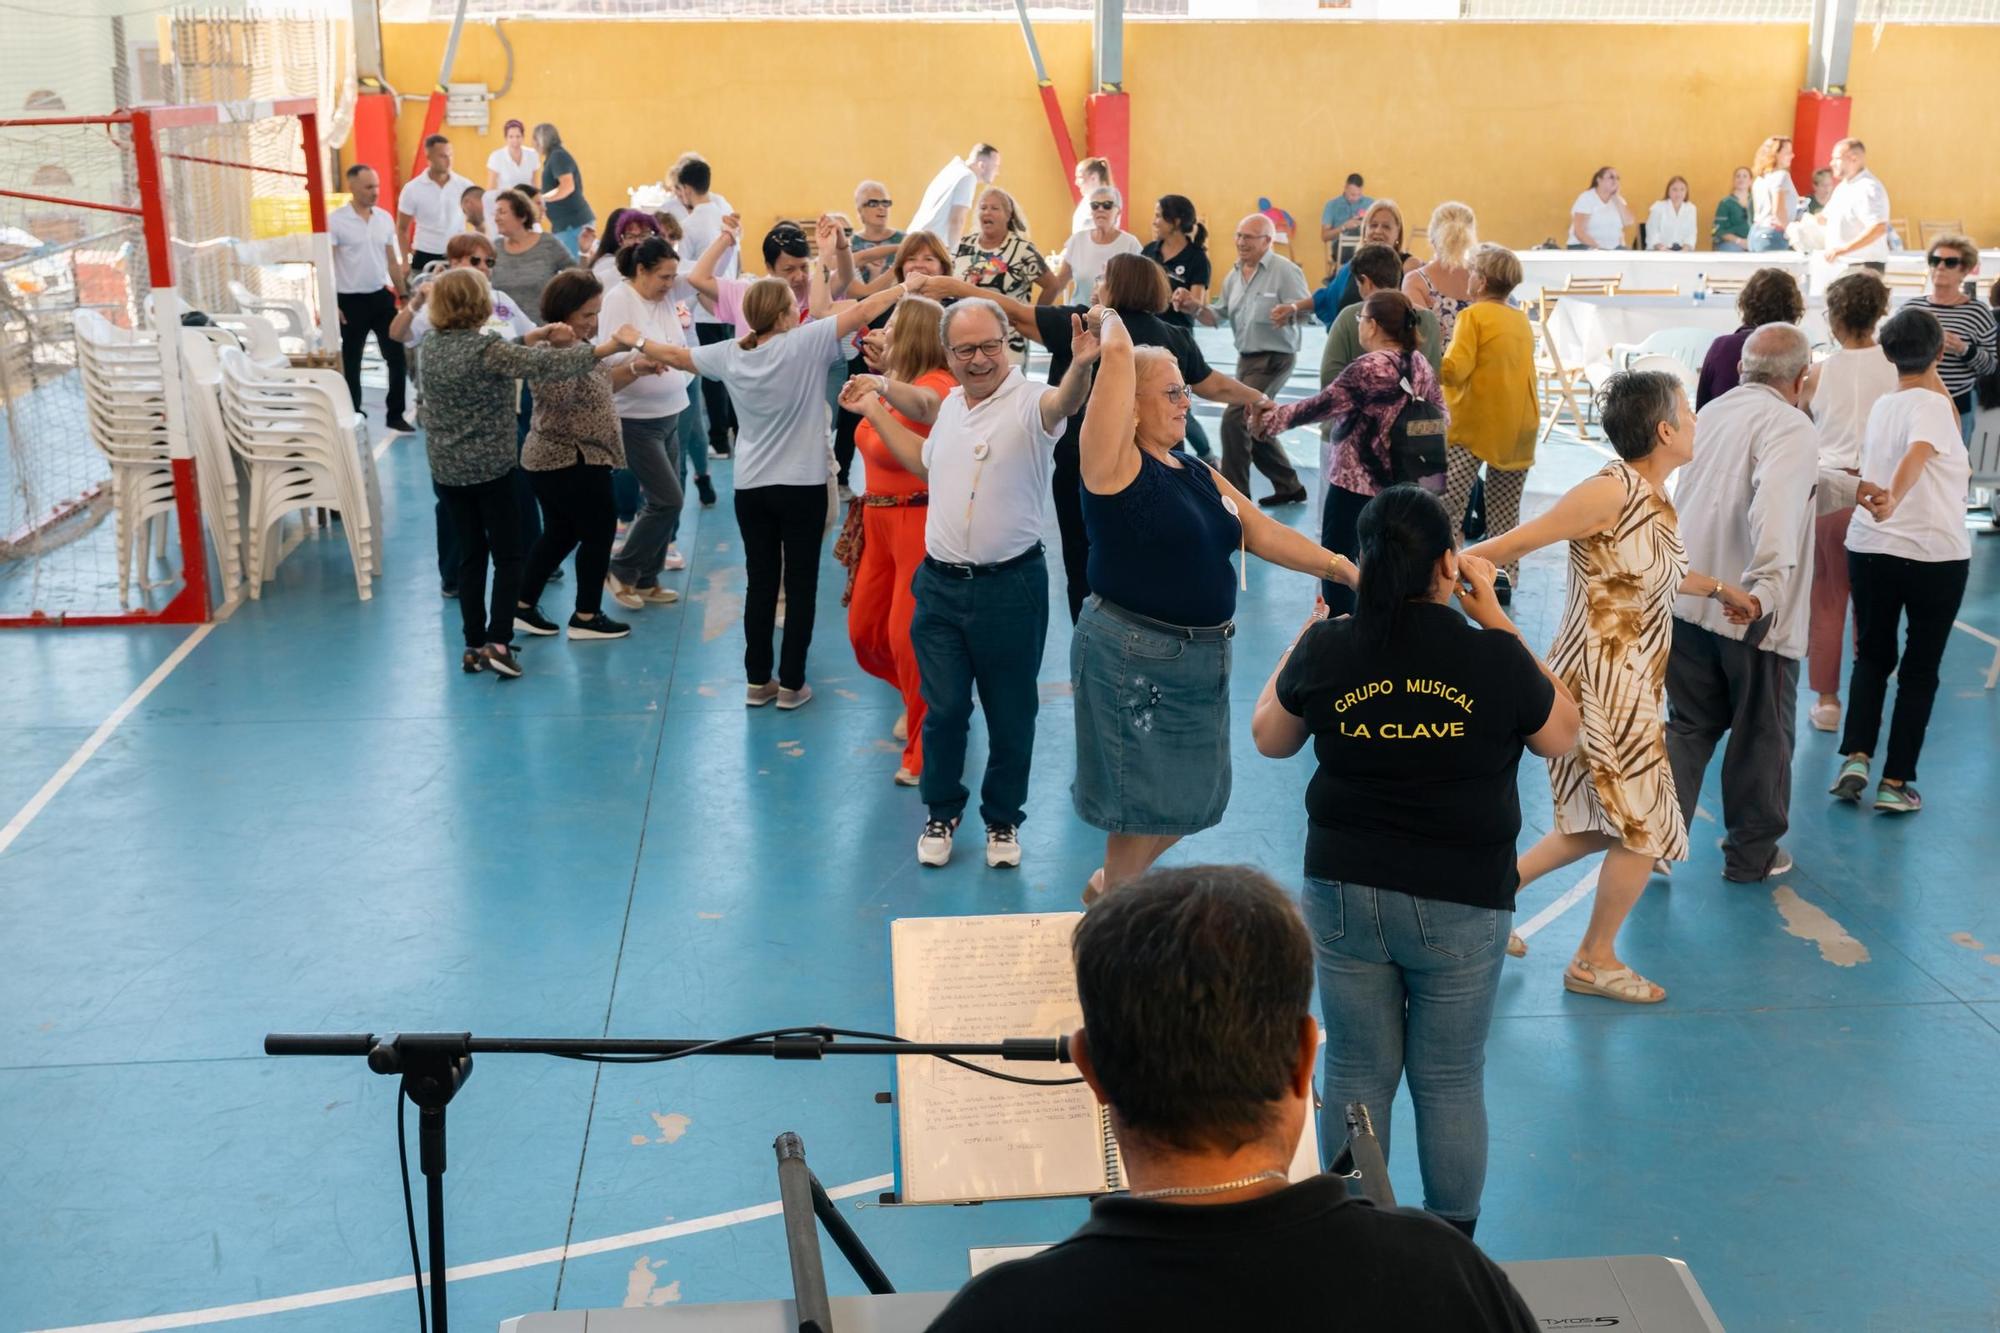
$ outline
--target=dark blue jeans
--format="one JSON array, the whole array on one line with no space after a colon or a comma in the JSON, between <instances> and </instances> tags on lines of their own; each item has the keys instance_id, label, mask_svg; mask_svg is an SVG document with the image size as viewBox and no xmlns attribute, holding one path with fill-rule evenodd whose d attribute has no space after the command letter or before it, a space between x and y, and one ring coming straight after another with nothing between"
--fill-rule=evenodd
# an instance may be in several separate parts
<instances>
[{"instance_id":1,"label":"dark blue jeans","mask_svg":"<svg viewBox=\"0 0 2000 1333\"><path fill-rule=\"evenodd\" d=\"M963 577L940 572L927 558L911 579L916 604L910 632L927 712L922 723L923 768L919 792L933 819L959 819L970 797L962 780L975 685L989 734L989 755L981 790L980 814L986 824L1018 826L1024 819L1039 701L1038 675L1045 645L1049 611L1046 560L1038 546L1032 557L995 572Z\"/></svg>"},{"instance_id":2,"label":"dark blue jeans","mask_svg":"<svg viewBox=\"0 0 2000 1333\"><path fill-rule=\"evenodd\" d=\"M1313 938L1325 1031L1324 1100L1331 1113L1322 1118L1322 1157L1331 1162L1343 1143L1341 1108L1355 1100L1368 1105L1386 1159L1389 1149L1390 1110L1399 1082L1407 1078L1415 1113L1425 1209L1462 1226L1477 1219L1487 1162L1488 1132L1483 1083L1485 1048L1513 913L1307 877L1303 897L1304 915Z\"/></svg>"}]
</instances>

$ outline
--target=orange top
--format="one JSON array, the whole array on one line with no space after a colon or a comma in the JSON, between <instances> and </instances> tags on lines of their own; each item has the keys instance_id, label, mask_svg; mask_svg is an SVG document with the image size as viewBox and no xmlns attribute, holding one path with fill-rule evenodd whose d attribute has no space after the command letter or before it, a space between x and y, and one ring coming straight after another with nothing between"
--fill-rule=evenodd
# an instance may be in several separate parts
<instances>
[{"instance_id":1,"label":"orange top","mask_svg":"<svg viewBox=\"0 0 2000 1333\"><path fill-rule=\"evenodd\" d=\"M928 490L928 483L903 467L882 440L872 424L865 419L856 427L855 442L865 461L868 494L901 496ZM956 387L957 382L947 369L938 369L922 375L914 383L943 397ZM927 437L932 427L910 420L891 405L888 410L896 421L920 437Z\"/></svg>"}]
</instances>

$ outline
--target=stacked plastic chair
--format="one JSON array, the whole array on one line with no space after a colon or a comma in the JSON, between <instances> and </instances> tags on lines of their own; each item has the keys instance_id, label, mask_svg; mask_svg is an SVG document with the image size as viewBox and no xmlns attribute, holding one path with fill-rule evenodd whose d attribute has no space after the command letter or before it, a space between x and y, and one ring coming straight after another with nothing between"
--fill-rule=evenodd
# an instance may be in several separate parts
<instances>
[{"instance_id":1,"label":"stacked plastic chair","mask_svg":"<svg viewBox=\"0 0 2000 1333\"><path fill-rule=\"evenodd\" d=\"M194 457L205 525L216 556L221 578L220 598L234 599L244 579L243 548L243 477L241 467L229 446L219 403L220 373L216 357L218 348L238 346L234 335L214 327L183 327L181 339L181 375L187 427Z\"/></svg>"},{"instance_id":2,"label":"stacked plastic chair","mask_svg":"<svg viewBox=\"0 0 2000 1333\"><path fill-rule=\"evenodd\" d=\"M121 603L128 603L135 569L141 590L152 589L153 547L160 559L166 555L168 527L175 509L175 491L167 431L165 386L157 339L113 325L94 310L80 309L73 314L79 370L92 440L110 461L118 559L118 584Z\"/></svg>"},{"instance_id":3,"label":"stacked plastic chair","mask_svg":"<svg viewBox=\"0 0 2000 1333\"><path fill-rule=\"evenodd\" d=\"M338 512L350 550L360 599L370 599L372 579L380 573L381 499L366 425L353 410L344 380L336 371L277 368L260 364L243 351L224 347L219 354L221 416L230 448L245 465L249 475L247 571L251 598L258 598L274 563L270 532L285 515L300 510L326 509Z\"/></svg>"},{"instance_id":4,"label":"stacked plastic chair","mask_svg":"<svg viewBox=\"0 0 2000 1333\"><path fill-rule=\"evenodd\" d=\"M278 337L295 341L300 352L309 352L317 346L317 327L305 302L287 299L260 297L239 280L231 279L227 285L231 297L242 314L260 316L270 320Z\"/></svg>"}]
</instances>

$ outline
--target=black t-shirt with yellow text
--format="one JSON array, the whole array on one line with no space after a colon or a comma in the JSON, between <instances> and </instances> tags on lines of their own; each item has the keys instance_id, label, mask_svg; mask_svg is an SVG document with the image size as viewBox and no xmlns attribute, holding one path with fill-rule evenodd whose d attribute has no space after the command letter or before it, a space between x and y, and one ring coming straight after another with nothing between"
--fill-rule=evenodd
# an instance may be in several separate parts
<instances>
[{"instance_id":1,"label":"black t-shirt with yellow text","mask_svg":"<svg viewBox=\"0 0 2000 1333\"><path fill-rule=\"evenodd\" d=\"M1518 880L1515 849L1521 821L1516 772L1526 738L1548 722L1555 691L1528 650L1512 632L1478 629L1450 605L1411 603L1385 643L1373 641L1346 619L1315 624L1303 635L1277 679L1277 700L1308 724L1318 765L1305 796L1309 822L1305 870L1310 877L1353 883L1498 910L1511 909Z\"/></svg>"}]
</instances>

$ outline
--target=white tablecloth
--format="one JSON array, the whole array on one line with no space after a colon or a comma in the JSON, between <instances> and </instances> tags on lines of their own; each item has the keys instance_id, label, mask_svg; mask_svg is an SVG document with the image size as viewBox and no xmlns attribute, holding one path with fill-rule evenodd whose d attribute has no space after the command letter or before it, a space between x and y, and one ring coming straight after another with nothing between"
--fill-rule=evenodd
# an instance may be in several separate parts
<instances>
[{"instance_id":1,"label":"white tablecloth","mask_svg":"<svg viewBox=\"0 0 2000 1333\"><path fill-rule=\"evenodd\" d=\"M1606 363L1615 344L1639 344L1649 335L1671 329L1698 328L1719 336L1739 328L1740 320L1733 297L1712 296L1702 303L1687 297L1591 297L1567 296L1557 301L1549 316L1549 334L1565 366L1584 369ZM1801 327L1816 344L1830 340L1823 302L1810 303Z\"/></svg>"},{"instance_id":2,"label":"white tablecloth","mask_svg":"<svg viewBox=\"0 0 2000 1333\"><path fill-rule=\"evenodd\" d=\"M1531 296L1543 289L1560 289L1571 279L1618 277L1625 288L1656 289L1677 288L1682 296L1692 295L1699 275L1715 278L1746 279L1759 268L1778 267L1791 271L1808 293L1822 291L1827 283L1848 269L1843 265L1829 265L1817 257L1793 251L1750 253L1702 251L1684 252L1530 250L1517 252L1525 273L1520 295ZM1926 268L1922 252L1892 253L1887 265L1890 275L1923 274ZM1983 251L1979 280L1982 291L2000 276L2000 250Z\"/></svg>"}]
</instances>

